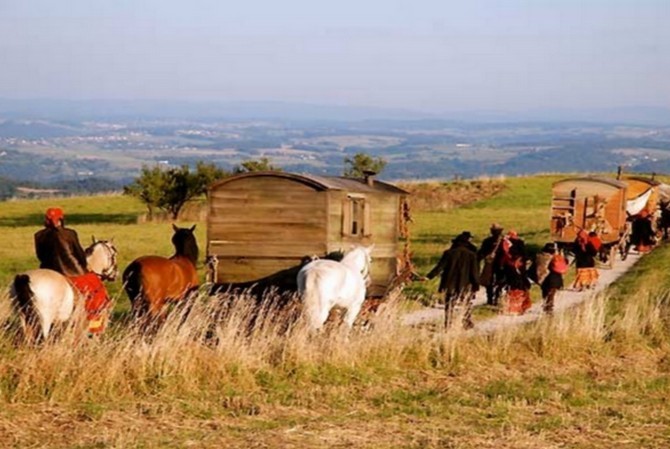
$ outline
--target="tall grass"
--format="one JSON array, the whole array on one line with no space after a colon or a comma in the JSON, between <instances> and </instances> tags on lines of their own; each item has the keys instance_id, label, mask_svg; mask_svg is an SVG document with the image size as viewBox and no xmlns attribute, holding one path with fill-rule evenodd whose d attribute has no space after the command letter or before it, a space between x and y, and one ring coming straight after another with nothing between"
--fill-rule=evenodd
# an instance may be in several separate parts
<instances>
[{"instance_id":1,"label":"tall grass","mask_svg":"<svg viewBox=\"0 0 670 449\"><path fill-rule=\"evenodd\" d=\"M0 338L3 362L0 366L0 397L4 402L34 401L78 402L135 400L150 396L188 397L225 392L255 396L273 379L277 382L291 378L299 382L302 372L312 383L316 378L304 373L315 373L327 366L361 372L432 369L437 367L473 370L493 364L507 364L524 357L539 358L559 369L563 360L579 360L613 341L635 342L651 337L657 344L667 346L668 294L641 294L627 304L621 316L608 320L606 312L607 297L601 296L572 311L522 327L509 327L486 337L456 331L444 332L439 328L399 326L401 310L398 299L391 301L363 327L352 331L336 326L317 335L299 318L296 309L280 310L270 307L258 310L254 300L243 295L211 298L202 294L187 307L176 307L157 331L149 335L141 325L131 322L118 323L98 341L82 338L81 324L75 320L56 338L35 347L17 345L16 327L6 327ZM11 321L11 309L5 306L0 317L1 322Z\"/></svg>"}]
</instances>

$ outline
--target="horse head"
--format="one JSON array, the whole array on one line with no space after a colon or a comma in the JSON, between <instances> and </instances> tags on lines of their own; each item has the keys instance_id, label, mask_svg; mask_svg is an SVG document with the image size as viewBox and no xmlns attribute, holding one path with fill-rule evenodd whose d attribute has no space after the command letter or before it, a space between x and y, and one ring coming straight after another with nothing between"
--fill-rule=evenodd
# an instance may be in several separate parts
<instances>
[{"instance_id":1,"label":"horse head","mask_svg":"<svg viewBox=\"0 0 670 449\"><path fill-rule=\"evenodd\" d=\"M372 260L372 253L374 248L374 244L367 247L363 246L356 246L344 255L342 263L347 265L359 272L368 284L370 277L370 267Z\"/></svg>"},{"instance_id":2,"label":"horse head","mask_svg":"<svg viewBox=\"0 0 670 449\"><path fill-rule=\"evenodd\" d=\"M194 233L196 226L196 224L189 228L180 228L173 224L174 233L172 238L172 242L176 251L175 256L182 256L187 258L192 262L194 266L197 264L199 251Z\"/></svg>"},{"instance_id":3,"label":"horse head","mask_svg":"<svg viewBox=\"0 0 670 449\"><path fill-rule=\"evenodd\" d=\"M87 268L92 272L96 274L103 280L114 281L118 274L117 256L118 252L113 242L113 239L107 240L97 240L93 236L91 245L85 249L87 264Z\"/></svg>"}]
</instances>

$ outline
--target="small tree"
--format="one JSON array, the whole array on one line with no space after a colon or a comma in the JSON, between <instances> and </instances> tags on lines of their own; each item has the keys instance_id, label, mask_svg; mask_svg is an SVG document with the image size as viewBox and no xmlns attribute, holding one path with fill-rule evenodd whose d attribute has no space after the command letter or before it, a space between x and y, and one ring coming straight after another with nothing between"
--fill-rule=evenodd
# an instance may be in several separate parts
<instances>
[{"instance_id":1,"label":"small tree","mask_svg":"<svg viewBox=\"0 0 670 449\"><path fill-rule=\"evenodd\" d=\"M271 164L270 160L266 157L263 157L257 160L253 160L244 161L234 169L234 173L238 174L250 172L265 171L281 171L281 168L276 167Z\"/></svg>"},{"instance_id":2,"label":"small tree","mask_svg":"<svg viewBox=\"0 0 670 449\"><path fill-rule=\"evenodd\" d=\"M213 164L209 164L199 161L194 172L188 165L166 169L156 166L151 168L144 166L139 177L135 179L133 183L124 188L124 193L138 198L147 206L150 220L153 216L155 207L168 212L173 219L177 219L181 210L187 202L206 193L209 185L216 180L229 176L229 173Z\"/></svg>"},{"instance_id":3,"label":"small tree","mask_svg":"<svg viewBox=\"0 0 670 449\"><path fill-rule=\"evenodd\" d=\"M383 158L379 157L375 158L365 153L358 153L353 156L353 158L345 157L344 162L345 166L343 175L347 177L360 178L364 177L366 172L380 173L385 167L387 163Z\"/></svg>"},{"instance_id":4,"label":"small tree","mask_svg":"<svg viewBox=\"0 0 670 449\"><path fill-rule=\"evenodd\" d=\"M198 161L196 164L196 173L197 181L200 187L201 193L206 195L208 194L207 189L215 181L231 176L231 173L224 169L223 169L212 163L206 163L202 161Z\"/></svg>"},{"instance_id":5,"label":"small tree","mask_svg":"<svg viewBox=\"0 0 670 449\"><path fill-rule=\"evenodd\" d=\"M199 195L203 194L203 188L196 173L191 172L189 165L183 165L178 168L171 168L164 173L164 191L162 196L159 201L158 206L169 213L173 219L177 219L180 211L187 202Z\"/></svg>"},{"instance_id":6,"label":"small tree","mask_svg":"<svg viewBox=\"0 0 670 449\"><path fill-rule=\"evenodd\" d=\"M158 207L164 192L165 182L164 171L158 166L151 167L143 166L140 175L130 185L124 186L124 194L136 197L147 207L150 220L153 216L154 212L154 208Z\"/></svg>"}]
</instances>

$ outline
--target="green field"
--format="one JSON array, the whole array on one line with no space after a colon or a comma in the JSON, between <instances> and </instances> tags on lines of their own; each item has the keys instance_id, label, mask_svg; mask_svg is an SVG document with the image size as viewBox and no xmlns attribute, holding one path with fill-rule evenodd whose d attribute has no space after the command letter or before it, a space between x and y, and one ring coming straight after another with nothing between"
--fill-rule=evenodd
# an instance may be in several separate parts
<instances>
[{"instance_id":1,"label":"green field","mask_svg":"<svg viewBox=\"0 0 670 449\"><path fill-rule=\"evenodd\" d=\"M664 448L670 446L670 304L667 287L670 282L670 246L664 245L645 258L602 297L567 313L492 336L468 338L429 327L409 328L398 326L394 321L404 306L398 302L374 319L371 331L314 336L298 327L285 336L268 319L246 333L243 300L229 322L219 324L214 342L204 335L211 322L211 302L204 297L184 322L175 317L154 339L143 339L127 323L118 324L104 340L80 342L67 332L62 340L36 349L18 346L7 331L0 335L0 447L114 448L194 447L547 448ZM9 202L0 204L0 228L6 237L0 252L0 281L5 286L16 272L35 266L31 235L40 228L44 209L56 203L65 209L69 222L86 242L90 233L103 238L114 237L120 252L120 268L140 254L171 254L169 223L137 224L143 207L127 197L97 197L42 201ZM480 242L493 220L519 232L533 250L548 240L549 190L555 177L507 178L505 189L496 197L445 212L415 211L411 242L419 271L425 274L454 235L469 229ZM419 284L409 292L430 294L435 284ZM204 225L198 227L199 246L204 247ZM127 309L127 299L119 294L118 310Z\"/></svg>"}]
</instances>

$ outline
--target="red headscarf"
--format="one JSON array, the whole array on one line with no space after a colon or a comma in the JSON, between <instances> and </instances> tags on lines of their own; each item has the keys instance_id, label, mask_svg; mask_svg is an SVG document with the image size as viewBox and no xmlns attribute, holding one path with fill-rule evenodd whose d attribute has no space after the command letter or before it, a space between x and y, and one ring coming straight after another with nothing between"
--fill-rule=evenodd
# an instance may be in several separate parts
<instances>
[{"instance_id":1,"label":"red headscarf","mask_svg":"<svg viewBox=\"0 0 670 449\"><path fill-rule=\"evenodd\" d=\"M580 248L584 251L586 250L586 246L588 242L589 238L587 231L583 230L581 230L577 235L577 243L582 247Z\"/></svg>"},{"instance_id":2,"label":"red headscarf","mask_svg":"<svg viewBox=\"0 0 670 449\"><path fill-rule=\"evenodd\" d=\"M64 213L62 209L57 207L48 208L45 214L45 221L53 226L58 226L61 221L62 221L64 217Z\"/></svg>"}]
</instances>

